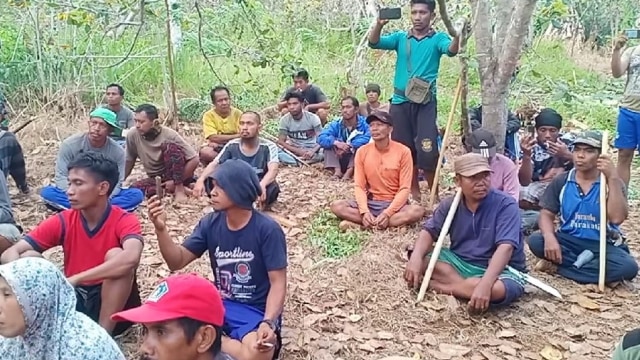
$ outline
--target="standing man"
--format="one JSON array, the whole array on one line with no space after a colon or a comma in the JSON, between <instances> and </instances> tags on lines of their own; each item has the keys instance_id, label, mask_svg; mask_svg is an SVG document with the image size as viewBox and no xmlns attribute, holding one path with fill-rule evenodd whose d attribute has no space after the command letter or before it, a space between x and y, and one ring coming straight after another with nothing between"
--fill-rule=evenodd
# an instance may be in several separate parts
<instances>
[{"instance_id":1,"label":"standing man","mask_svg":"<svg viewBox=\"0 0 640 360\"><path fill-rule=\"evenodd\" d=\"M617 38L614 48L611 62L612 74L616 79L627 73L627 80L623 96L620 102L615 141L615 147L619 149L618 158L618 173L627 186L629 184L631 163L633 159L634 153L640 144L640 46L635 46L629 47L620 54L628 39L623 35Z\"/></svg>"},{"instance_id":2,"label":"standing man","mask_svg":"<svg viewBox=\"0 0 640 360\"><path fill-rule=\"evenodd\" d=\"M299 68L293 76L294 85L286 90L277 106L283 115L290 111L288 107L287 95L291 93L298 93L302 94L304 104L304 110L316 114L320 119L323 126L327 122L329 109L331 105L329 100L321 88L316 85L309 82L309 74L307 70Z\"/></svg>"},{"instance_id":3,"label":"standing man","mask_svg":"<svg viewBox=\"0 0 640 360\"><path fill-rule=\"evenodd\" d=\"M229 89L223 86L216 86L211 90L210 95L213 105L213 109L209 110L203 114L202 120L204 137L207 142L200 150L200 160L205 166L215 159L215 158L222 149L225 144L231 140L239 137L239 123L242 112L231 105L230 93Z\"/></svg>"},{"instance_id":4,"label":"standing man","mask_svg":"<svg viewBox=\"0 0 640 360\"><path fill-rule=\"evenodd\" d=\"M121 130L121 131L114 133L110 135L113 139L117 141L119 145L124 146L126 133L128 129L135 126L134 114L130 109L122 104L125 93L125 91L121 85L113 83L106 86L105 97L107 104L103 105L103 107L112 111L116 114L118 126Z\"/></svg>"},{"instance_id":5,"label":"standing man","mask_svg":"<svg viewBox=\"0 0 640 360\"><path fill-rule=\"evenodd\" d=\"M394 92L391 103L390 114L396 120L392 138L410 148L415 166L412 182L411 193L414 199L420 199L420 192L418 180L418 170L423 169L430 186L433 184L436 166L439 155L438 143L436 82L442 55L455 56L459 50L460 38L458 34L452 41L447 34L434 31L430 24L435 15L436 0L411 0L411 18L413 26L409 31L398 31L381 37L382 28L389 20L379 20L369 35L369 46L374 49L395 51L397 56L394 80Z\"/></svg>"}]
</instances>

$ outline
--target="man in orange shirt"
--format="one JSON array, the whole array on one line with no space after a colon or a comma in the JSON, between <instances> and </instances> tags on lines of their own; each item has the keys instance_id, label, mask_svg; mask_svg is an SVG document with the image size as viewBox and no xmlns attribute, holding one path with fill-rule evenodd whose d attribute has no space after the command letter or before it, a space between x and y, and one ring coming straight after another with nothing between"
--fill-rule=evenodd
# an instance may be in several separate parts
<instances>
[{"instance_id":1,"label":"man in orange shirt","mask_svg":"<svg viewBox=\"0 0 640 360\"><path fill-rule=\"evenodd\" d=\"M389 136L392 130L392 120L388 112L376 110L366 118L370 127L372 143L362 146L356 154L354 168L355 194L355 201L339 200L331 203L331 211L339 218L343 220L339 225L342 230L356 226L361 226L368 229L382 229L410 224L420 221L426 212L422 206L408 204L413 173L413 162L410 149L398 142L391 140Z\"/></svg>"}]
</instances>

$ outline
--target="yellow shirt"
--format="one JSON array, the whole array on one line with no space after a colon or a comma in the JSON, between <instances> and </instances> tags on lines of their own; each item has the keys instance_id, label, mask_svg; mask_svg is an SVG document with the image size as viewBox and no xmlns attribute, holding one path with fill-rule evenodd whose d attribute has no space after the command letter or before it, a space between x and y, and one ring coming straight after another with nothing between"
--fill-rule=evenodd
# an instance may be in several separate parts
<instances>
[{"instance_id":1,"label":"yellow shirt","mask_svg":"<svg viewBox=\"0 0 640 360\"><path fill-rule=\"evenodd\" d=\"M221 116L213 109L209 110L204 113L202 118L203 126L203 131L205 139L207 139L212 135L230 135L239 133L239 122L242 112L238 109L232 107L229 115L225 119Z\"/></svg>"}]
</instances>

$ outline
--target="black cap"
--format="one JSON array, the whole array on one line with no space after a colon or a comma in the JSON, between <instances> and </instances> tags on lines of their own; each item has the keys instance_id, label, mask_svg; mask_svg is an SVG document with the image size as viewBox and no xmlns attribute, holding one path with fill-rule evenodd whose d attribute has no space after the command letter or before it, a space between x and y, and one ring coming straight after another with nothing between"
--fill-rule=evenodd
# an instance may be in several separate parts
<instances>
[{"instance_id":1,"label":"black cap","mask_svg":"<svg viewBox=\"0 0 640 360\"><path fill-rule=\"evenodd\" d=\"M483 128L480 128L473 131L470 136L469 141L473 152L481 155L486 158L490 158L496 155L496 148L497 144L494 136L491 132Z\"/></svg>"},{"instance_id":2,"label":"black cap","mask_svg":"<svg viewBox=\"0 0 640 360\"><path fill-rule=\"evenodd\" d=\"M387 112L379 110L374 110L366 119L367 124L369 124L373 121L379 121L391 126L393 126L393 121L391 115Z\"/></svg>"}]
</instances>

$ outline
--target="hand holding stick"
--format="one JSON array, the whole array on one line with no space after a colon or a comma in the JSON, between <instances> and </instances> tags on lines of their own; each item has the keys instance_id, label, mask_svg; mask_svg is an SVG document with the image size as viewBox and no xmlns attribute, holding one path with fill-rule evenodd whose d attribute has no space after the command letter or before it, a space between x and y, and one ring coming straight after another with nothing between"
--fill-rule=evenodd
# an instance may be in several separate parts
<instances>
[{"instance_id":1,"label":"hand holding stick","mask_svg":"<svg viewBox=\"0 0 640 360\"><path fill-rule=\"evenodd\" d=\"M156 194L159 200L162 200L164 194L163 193L162 181L160 176L156 176L155 179L156 190Z\"/></svg>"},{"instance_id":2,"label":"hand holding stick","mask_svg":"<svg viewBox=\"0 0 640 360\"><path fill-rule=\"evenodd\" d=\"M448 234L462 195L460 187L457 191L439 235L433 251L432 251L426 271L420 289L417 300L419 303L423 300L435 267L445 239Z\"/></svg>"}]
</instances>

